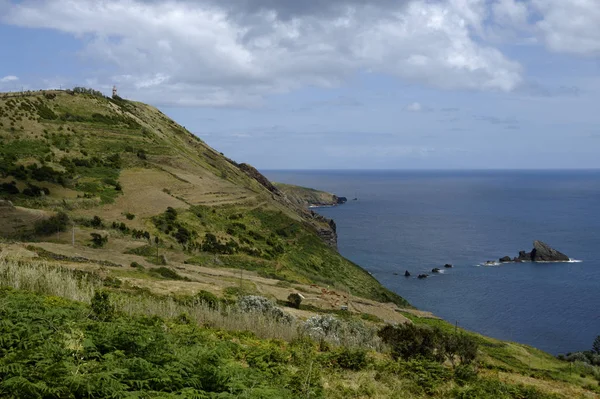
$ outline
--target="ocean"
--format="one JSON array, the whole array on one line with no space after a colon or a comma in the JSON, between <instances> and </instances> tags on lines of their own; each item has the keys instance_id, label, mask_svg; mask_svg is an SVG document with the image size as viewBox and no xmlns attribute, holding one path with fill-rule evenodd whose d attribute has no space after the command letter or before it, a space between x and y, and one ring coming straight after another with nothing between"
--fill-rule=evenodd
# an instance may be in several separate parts
<instances>
[{"instance_id":1,"label":"ocean","mask_svg":"<svg viewBox=\"0 0 600 399\"><path fill-rule=\"evenodd\" d=\"M384 285L404 297L419 309L426 310L464 328L497 338L527 344L554 354L590 349L594 338L600 334L600 171L280 171L264 171L265 175L274 181L315 188L348 197L348 203L337 207L317 209L319 213L337 221L340 253L368 270ZM572 263L508 264L497 266L481 266L486 260L496 260L504 255L517 256L520 250L531 250L534 240L541 240L577 261ZM442 274L432 275L431 269L448 263L455 265L453 269L444 269ZM418 273L430 273L429 279L416 279ZM411 271L412 278L403 277L405 270Z\"/></svg>"}]
</instances>

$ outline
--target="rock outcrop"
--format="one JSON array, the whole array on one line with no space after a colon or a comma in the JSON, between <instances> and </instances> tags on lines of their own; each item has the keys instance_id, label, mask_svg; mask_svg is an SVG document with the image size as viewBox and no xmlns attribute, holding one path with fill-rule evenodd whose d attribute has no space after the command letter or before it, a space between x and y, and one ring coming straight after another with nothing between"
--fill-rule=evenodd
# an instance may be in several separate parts
<instances>
[{"instance_id":1,"label":"rock outcrop","mask_svg":"<svg viewBox=\"0 0 600 399\"><path fill-rule=\"evenodd\" d=\"M534 262L565 262L571 260L568 256L552 248L548 245L540 241L535 240L533 245L534 245L533 250L529 253L525 254L526 258L530 258Z\"/></svg>"},{"instance_id":2,"label":"rock outcrop","mask_svg":"<svg viewBox=\"0 0 600 399\"><path fill-rule=\"evenodd\" d=\"M536 240L533 244L533 248L531 252L521 251L519 252L519 256L511 259L508 255L499 259L500 263L504 263L513 262L517 263L528 262L567 262L571 259L566 255L554 249L543 242Z\"/></svg>"},{"instance_id":3,"label":"rock outcrop","mask_svg":"<svg viewBox=\"0 0 600 399\"><path fill-rule=\"evenodd\" d=\"M404 274L405 277L410 277L411 275L411 274L407 269Z\"/></svg>"},{"instance_id":4,"label":"rock outcrop","mask_svg":"<svg viewBox=\"0 0 600 399\"><path fill-rule=\"evenodd\" d=\"M424 279L430 276L427 274L420 274L419 276L418 274L418 279Z\"/></svg>"},{"instance_id":5,"label":"rock outcrop","mask_svg":"<svg viewBox=\"0 0 600 399\"><path fill-rule=\"evenodd\" d=\"M438 268L434 268L433 270L432 268L432 273L439 273L442 271Z\"/></svg>"},{"instance_id":6,"label":"rock outcrop","mask_svg":"<svg viewBox=\"0 0 600 399\"><path fill-rule=\"evenodd\" d=\"M447 268L453 268L453 265L451 264L445 264L444 267Z\"/></svg>"},{"instance_id":7,"label":"rock outcrop","mask_svg":"<svg viewBox=\"0 0 600 399\"><path fill-rule=\"evenodd\" d=\"M254 167L246 163L242 163L237 165L240 170L241 170L249 176L257 181L268 190L276 195L281 196L281 192L263 175Z\"/></svg>"}]
</instances>

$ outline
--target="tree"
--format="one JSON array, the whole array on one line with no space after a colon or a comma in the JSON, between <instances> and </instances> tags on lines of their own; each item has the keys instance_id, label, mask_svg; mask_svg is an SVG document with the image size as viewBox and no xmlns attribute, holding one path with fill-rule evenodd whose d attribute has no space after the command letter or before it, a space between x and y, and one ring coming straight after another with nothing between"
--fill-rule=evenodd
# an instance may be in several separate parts
<instances>
[{"instance_id":1,"label":"tree","mask_svg":"<svg viewBox=\"0 0 600 399\"><path fill-rule=\"evenodd\" d=\"M595 338L595 339L592 346L592 352L598 355L600 355L600 335Z\"/></svg>"}]
</instances>

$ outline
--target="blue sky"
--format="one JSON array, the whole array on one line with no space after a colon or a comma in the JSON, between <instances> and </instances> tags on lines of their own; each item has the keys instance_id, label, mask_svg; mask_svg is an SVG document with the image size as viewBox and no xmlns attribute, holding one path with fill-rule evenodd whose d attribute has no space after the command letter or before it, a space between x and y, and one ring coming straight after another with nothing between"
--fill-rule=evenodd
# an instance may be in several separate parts
<instances>
[{"instance_id":1,"label":"blue sky","mask_svg":"<svg viewBox=\"0 0 600 399\"><path fill-rule=\"evenodd\" d=\"M361 169L600 168L600 3L596 0L336 0L309 0L295 2L280 0L202 0L194 1L90 0L0 1L0 45L4 51L0 67L0 91L81 86L93 87L108 94L115 83L122 97L152 103L227 156L263 169Z\"/></svg>"}]
</instances>

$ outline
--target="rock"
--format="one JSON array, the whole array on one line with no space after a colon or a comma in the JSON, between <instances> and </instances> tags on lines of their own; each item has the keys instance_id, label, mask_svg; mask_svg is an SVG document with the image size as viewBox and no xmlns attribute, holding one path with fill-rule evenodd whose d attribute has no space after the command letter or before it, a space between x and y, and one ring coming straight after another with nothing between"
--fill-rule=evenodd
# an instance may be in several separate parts
<instances>
[{"instance_id":1,"label":"rock","mask_svg":"<svg viewBox=\"0 0 600 399\"><path fill-rule=\"evenodd\" d=\"M335 200L336 198L336 203L339 204L345 204L347 201L347 197L340 197L334 196Z\"/></svg>"},{"instance_id":2,"label":"rock","mask_svg":"<svg viewBox=\"0 0 600 399\"><path fill-rule=\"evenodd\" d=\"M505 256L499 259L499 260L501 263L505 263L512 262L512 260L509 256Z\"/></svg>"},{"instance_id":3,"label":"rock","mask_svg":"<svg viewBox=\"0 0 600 399\"><path fill-rule=\"evenodd\" d=\"M404 274L405 277L410 277L411 275L409 271L407 269Z\"/></svg>"},{"instance_id":4,"label":"rock","mask_svg":"<svg viewBox=\"0 0 600 399\"><path fill-rule=\"evenodd\" d=\"M290 306L291 307L298 309L300 308L301 303L304 298L305 297L301 294L297 293L291 293L288 297L287 299Z\"/></svg>"},{"instance_id":5,"label":"rock","mask_svg":"<svg viewBox=\"0 0 600 399\"><path fill-rule=\"evenodd\" d=\"M532 253L530 252L520 251L517 259L522 262L531 262L532 260Z\"/></svg>"},{"instance_id":6,"label":"rock","mask_svg":"<svg viewBox=\"0 0 600 399\"><path fill-rule=\"evenodd\" d=\"M453 268L453 265L451 264L445 264L444 267L447 268Z\"/></svg>"},{"instance_id":7,"label":"rock","mask_svg":"<svg viewBox=\"0 0 600 399\"><path fill-rule=\"evenodd\" d=\"M531 252L520 251L518 257L513 259L514 262L522 263L523 262L566 262L570 260L568 256L552 248L548 245L540 241L535 240L533 244L533 248Z\"/></svg>"},{"instance_id":8,"label":"rock","mask_svg":"<svg viewBox=\"0 0 600 399\"><path fill-rule=\"evenodd\" d=\"M531 253L531 257L533 261L538 262L563 262L571 260L568 256L552 248L546 244L540 241L535 240L534 243L534 247Z\"/></svg>"},{"instance_id":9,"label":"rock","mask_svg":"<svg viewBox=\"0 0 600 399\"><path fill-rule=\"evenodd\" d=\"M393 275L395 276L400 275L398 273L394 272Z\"/></svg>"},{"instance_id":10,"label":"rock","mask_svg":"<svg viewBox=\"0 0 600 399\"><path fill-rule=\"evenodd\" d=\"M418 279L424 279L430 276L427 274L420 274L419 276L418 274Z\"/></svg>"},{"instance_id":11,"label":"rock","mask_svg":"<svg viewBox=\"0 0 600 399\"><path fill-rule=\"evenodd\" d=\"M438 268L434 268L433 270L432 268L432 273L439 273L442 271Z\"/></svg>"}]
</instances>

